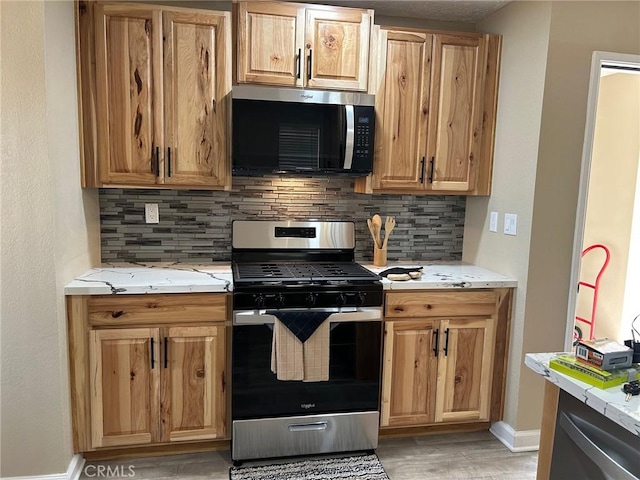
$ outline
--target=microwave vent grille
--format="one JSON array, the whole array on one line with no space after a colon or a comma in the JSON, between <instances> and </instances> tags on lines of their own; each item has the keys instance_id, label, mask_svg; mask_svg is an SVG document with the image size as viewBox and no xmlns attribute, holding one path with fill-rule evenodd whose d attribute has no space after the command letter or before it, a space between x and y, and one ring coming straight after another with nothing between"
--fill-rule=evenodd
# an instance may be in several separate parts
<instances>
[{"instance_id":1,"label":"microwave vent grille","mask_svg":"<svg viewBox=\"0 0 640 480\"><path fill-rule=\"evenodd\" d=\"M319 168L319 143L320 129L314 126L296 125L281 125L279 131L279 167L282 171L302 169L306 169L313 170Z\"/></svg>"}]
</instances>

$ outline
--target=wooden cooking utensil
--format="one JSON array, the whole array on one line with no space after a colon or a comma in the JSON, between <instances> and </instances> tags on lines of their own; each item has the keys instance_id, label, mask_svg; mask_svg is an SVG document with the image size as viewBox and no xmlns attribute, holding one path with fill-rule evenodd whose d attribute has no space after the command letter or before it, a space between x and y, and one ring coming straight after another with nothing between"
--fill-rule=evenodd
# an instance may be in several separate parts
<instances>
[{"instance_id":1,"label":"wooden cooking utensil","mask_svg":"<svg viewBox=\"0 0 640 480\"><path fill-rule=\"evenodd\" d=\"M367 224L373 240L376 247L378 247L377 238L376 240L376 235L375 230L376 232L375 226L372 222L372 220L371 219L367 219Z\"/></svg>"},{"instance_id":2,"label":"wooden cooking utensil","mask_svg":"<svg viewBox=\"0 0 640 480\"><path fill-rule=\"evenodd\" d=\"M395 227L396 223L394 218L389 216L386 218L385 225L385 232L384 241L382 245L383 250L384 249L388 248L387 247L388 240L391 233Z\"/></svg>"},{"instance_id":3,"label":"wooden cooking utensil","mask_svg":"<svg viewBox=\"0 0 640 480\"><path fill-rule=\"evenodd\" d=\"M382 241L380 235L382 227L382 219L379 214L375 214L372 218L372 223L374 226L374 232L376 240L376 244L378 248L382 248Z\"/></svg>"}]
</instances>

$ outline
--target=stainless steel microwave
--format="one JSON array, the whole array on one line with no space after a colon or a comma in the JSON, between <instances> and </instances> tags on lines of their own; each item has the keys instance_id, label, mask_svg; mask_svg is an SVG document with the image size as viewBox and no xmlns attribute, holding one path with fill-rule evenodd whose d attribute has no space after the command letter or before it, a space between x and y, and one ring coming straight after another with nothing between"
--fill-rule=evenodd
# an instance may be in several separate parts
<instances>
[{"instance_id":1,"label":"stainless steel microwave","mask_svg":"<svg viewBox=\"0 0 640 480\"><path fill-rule=\"evenodd\" d=\"M342 174L360 176L372 173L375 122L374 95L359 93L241 85L233 88L232 98L233 134L233 175L255 175L289 173L304 174Z\"/></svg>"}]
</instances>

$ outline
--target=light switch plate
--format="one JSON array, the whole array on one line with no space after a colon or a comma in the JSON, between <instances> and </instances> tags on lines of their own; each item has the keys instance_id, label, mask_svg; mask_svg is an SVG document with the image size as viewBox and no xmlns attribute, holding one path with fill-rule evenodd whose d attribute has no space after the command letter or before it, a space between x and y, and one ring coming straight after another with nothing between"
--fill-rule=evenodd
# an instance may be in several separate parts
<instances>
[{"instance_id":1,"label":"light switch plate","mask_svg":"<svg viewBox=\"0 0 640 480\"><path fill-rule=\"evenodd\" d=\"M504 234L508 235L517 236L517 214L505 214L504 223Z\"/></svg>"},{"instance_id":2,"label":"light switch plate","mask_svg":"<svg viewBox=\"0 0 640 480\"><path fill-rule=\"evenodd\" d=\"M159 223L159 211L157 203L150 203L145 205L145 221L147 224L151 223L155 223L155 224Z\"/></svg>"},{"instance_id":3,"label":"light switch plate","mask_svg":"<svg viewBox=\"0 0 640 480\"><path fill-rule=\"evenodd\" d=\"M492 232L497 232L498 226L498 212L494 211L490 212L490 218L489 231Z\"/></svg>"}]
</instances>

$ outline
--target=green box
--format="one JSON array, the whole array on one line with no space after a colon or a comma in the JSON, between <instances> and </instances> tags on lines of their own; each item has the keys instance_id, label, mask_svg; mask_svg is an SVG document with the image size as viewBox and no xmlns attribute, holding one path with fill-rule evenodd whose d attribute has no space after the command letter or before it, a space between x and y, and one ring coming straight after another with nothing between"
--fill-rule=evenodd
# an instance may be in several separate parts
<instances>
[{"instance_id":1,"label":"green box","mask_svg":"<svg viewBox=\"0 0 640 480\"><path fill-rule=\"evenodd\" d=\"M607 371L587 365L577 360L572 355L560 355L550 361L549 366L552 369L601 389L605 389L621 385L629 381L629 369L636 369L635 379L640 379L640 365L636 364L628 368Z\"/></svg>"}]
</instances>

